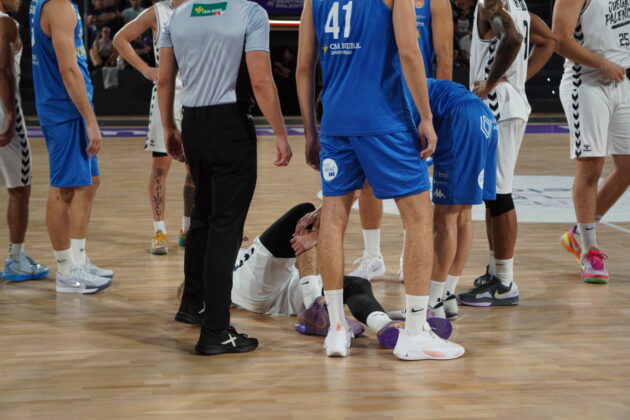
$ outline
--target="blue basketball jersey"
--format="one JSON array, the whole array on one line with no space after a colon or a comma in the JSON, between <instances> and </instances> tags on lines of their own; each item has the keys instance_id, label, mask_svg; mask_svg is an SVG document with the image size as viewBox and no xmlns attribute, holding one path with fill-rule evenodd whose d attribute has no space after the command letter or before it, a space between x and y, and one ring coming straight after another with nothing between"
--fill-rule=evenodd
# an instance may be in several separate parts
<instances>
[{"instance_id":1,"label":"blue basketball jersey","mask_svg":"<svg viewBox=\"0 0 630 420\"><path fill-rule=\"evenodd\" d=\"M322 102L324 111L321 126L322 136L362 136L386 134L413 129L409 104L404 92L403 76L392 22L392 11L380 0L315 0L312 7L323 77L323 91Z\"/></svg>"},{"instance_id":2,"label":"blue basketball jersey","mask_svg":"<svg viewBox=\"0 0 630 420\"><path fill-rule=\"evenodd\" d=\"M40 23L42 9L47 0L32 0L29 13L31 34L33 74L37 112L41 126L50 126L81 118L80 113L70 98L63 83L51 38L42 31ZM93 89L88 69L86 51L83 41L83 26L77 5L72 3L77 15L77 23L73 33L78 65L84 79L89 99L92 100Z\"/></svg>"},{"instance_id":3,"label":"blue basketball jersey","mask_svg":"<svg viewBox=\"0 0 630 420\"><path fill-rule=\"evenodd\" d=\"M453 108L462 103L473 100L481 101L478 97L464 86L459 83L450 81L440 80L429 78L427 84L431 110L434 118L439 118L448 114Z\"/></svg>"},{"instance_id":4,"label":"blue basketball jersey","mask_svg":"<svg viewBox=\"0 0 630 420\"><path fill-rule=\"evenodd\" d=\"M422 54L427 78L428 77L435 77L435 70L434 66L435 54L431 22L431 0L416 0L416 22L418 33L418 39L420 50Z\"/></svg>"}]
</instances>

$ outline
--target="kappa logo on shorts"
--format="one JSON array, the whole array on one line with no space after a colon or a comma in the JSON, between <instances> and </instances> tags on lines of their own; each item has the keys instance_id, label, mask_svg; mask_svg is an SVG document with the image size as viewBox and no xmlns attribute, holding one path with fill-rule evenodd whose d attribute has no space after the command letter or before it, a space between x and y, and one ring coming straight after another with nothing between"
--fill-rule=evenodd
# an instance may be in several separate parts
<instances>
[{"instance_id":1,"label":"kappa logo on shorts","mask_svg":"<svg viewBox=\"0 0 630 420\"><path fill-rule=\"evenodd\" d=\"M484 188L484 184L485 176L484 178L485 172L485 171L483 168L479 174L478 179L478 183L479 187L483 190Z\"/></svg>"},{"instance_id":2,"label":"kappa logo on shorts","mask_svg":"<svg viewBox=\"0 0 630 420\"><path fill-rule=\"evenodd\" d=\"M337 177L338 171L338 167L336 163L333 159L327 158L322 161L322 175L325 181L331 181Z\"/></svg>"},{"instance_id":3,"label":"kappa logo on shorts","mask_svg":"<svg viewBox=\"0 0 630 420\"><path fill-rule=\"evenodd\" d=\"M445 199L446 197L446 196L442 191L441 189L435 189L433 196L437 198L440 198Z\"/></svg>"},{"instance_id":4,"label":"kappa logo on shorts","mask_svg":"<svg viewBox=\"0 0 630 420\"><path fill-rule=\"evenodd\" d=\"M485 134L486 139L490 139L492 130L493 122L488 118L484 115L483 114L480 118L480 127L481 131Z\"/></svg>"}]
</instances>

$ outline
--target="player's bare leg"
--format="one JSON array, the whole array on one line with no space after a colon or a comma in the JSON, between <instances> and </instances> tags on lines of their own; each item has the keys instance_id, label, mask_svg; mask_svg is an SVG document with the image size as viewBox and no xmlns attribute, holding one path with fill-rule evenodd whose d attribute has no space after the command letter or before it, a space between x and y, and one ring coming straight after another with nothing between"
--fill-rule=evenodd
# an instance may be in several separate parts
<instances>
[{"instance_id":1,"label":"player's bare leg","mask_svg":"<svg viewBox=\"0 0 630 420\"><path fill-rule=\"evenodd\" d=\"M344 263L343 240L353 199L355 193L350 193L343 196L333 197L324 197L323 201L318 246L318 256L321 274L324 286L324 292L328 306L331 326L325 342L326 353L330 356L348 356L351 334L344 315L343 290L343 275Z\"/></svg>"},{"instance_id":2,"label":"player's bare leg","mask_svg":"<svg viewBox=\"0 0 630 420\"><path fill-rule=\"evenodd\" d=\"M25 241L25 237L28 223L29 207L29 201L31 189L30 185L26 186L8 189L9 197L7 211L7 220L9 228L9 239L12 244L23 244Z\"/></svg>"},{"instance_id":3,"label":"player's bare leg","mask_svg":"<svg viewBox=\"0 0 630 420\"><path fill-rule=\"evenodd\" d=\"M364 250L362 255L359 259L355 261L356 267L349 275L364 278L368 280L377 277L382 276L386 270L380 249L380 228L383 212L383 205L382 201L374 196L372 189L366 181L359 197L359 210L361 221L364 244Z\"/></svg>"},{"instance_id":4,"label":"player's bare leg","mask_svg":"<svg viewBox=\"0 0 630 420\"><path fill-rule=\"evenodd\" d=\"M148 188L149 195L154 223L154 235L151 247L148 252L155 255L163 255L168 253L167 234L165 223L166 197L166 180L172 161L172 157L168 156L154 156L152 159L152 164Z\"/></svg>"},{"instance_id":5,"label":"player's bare leg","mask_svg":"<svg viewBox=\"0 0 630 420\"><path fill-rule=\"evenodd\" d=\"M472 211L472 206L460 206L462 207L458 215L457 224L457 250L446 279L443 295L444 306L446 318L452 321L458 318L459 312L455 291L469 256L473 242Z\"/></svg>"},{"instance_id":6,"label":"player's bare leg","mask_svg":"<svg viewBox=\"0 0 630 420\"><path fill-rule=\"evenodd\" d=\"M598 190L597 197L597 204L596 215L601 217L612 207L625 192L630 184L630 155L614 155L613 158L615 166Z\"/></svg>"}]
</instances>

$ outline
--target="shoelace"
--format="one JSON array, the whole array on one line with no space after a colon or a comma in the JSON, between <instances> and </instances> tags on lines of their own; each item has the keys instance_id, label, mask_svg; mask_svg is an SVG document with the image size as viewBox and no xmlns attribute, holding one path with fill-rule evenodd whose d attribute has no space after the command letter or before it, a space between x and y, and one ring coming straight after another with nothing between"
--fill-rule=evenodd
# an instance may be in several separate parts
<instances>
[{"instance_id":1,"label":"shoelace","mask_svg":"<svg viewBox=\"0 0 630 420\"><path fill-rule=\"evenodd\" d=\"M353 265L358 265L358 269L365 272L369 272L373 271L372 268L372 264L373 260L378 259L374 257L362 256L353 261Z\"/></svg>"},{"instance_id":2,"label":"shoelace","mask_svg":"<svg viewBox=\"0 0 630 420\"><path fill-rule=\"evenodd\" d=\"M606 258L608 258L606 254L597 249L591 249L588 254L587 258L589 258L590 262L593 267L594 268L599 269L603 268L603 261L608 259ZM596 264L599 267L595 267Z\"/></svg>"},{"instance_id":3,"label":"shoelace","mask_svg":"<svg viewBox=\"0 0 630 420\"><path fill-rule=\"evenodd\" d=\"M473 283L474 287L479 287L487 283L492 279L492 275L490 275L487 271L485 274L475 279Z\"/></svg>"}]
</instances>

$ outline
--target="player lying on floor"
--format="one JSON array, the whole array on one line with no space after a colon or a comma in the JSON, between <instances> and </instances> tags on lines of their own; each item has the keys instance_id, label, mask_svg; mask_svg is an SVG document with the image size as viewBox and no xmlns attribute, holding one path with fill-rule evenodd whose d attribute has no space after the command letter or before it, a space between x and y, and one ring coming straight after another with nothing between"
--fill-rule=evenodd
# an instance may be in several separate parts
<instances>
[{"instance_id":1,"label":"player lying on floor","mask_svg":"<svg viewBox=\"0 0 630 420\"><path fill-rule=\"evenodd\" d=\"M261 235L255 238L251 245L240 250L234 271L231 299L235 306L252 312L270 315L298 315L297 331L307 334L326 336L330 324L322 290L321 280L317 274L317 256L315 246L317 242L317 229L305 228L316 221L315 207L309 203L303 203L292 208L275 222ZM380 346L393 350L403 323L391 320L374 296L369 282L364 278L344 276L344 302L354 317L376 333ZM202 323L203 304L200 296L197 302L183 295L180 308L174 320L198 326ZM430 320L430 325L439 336L448 337L451 331L449 322ZM365 331L359 323L348 320L356 337ZM300 234L295 234L297 225L303 218Z\"/></svg>"}]
</instances>

